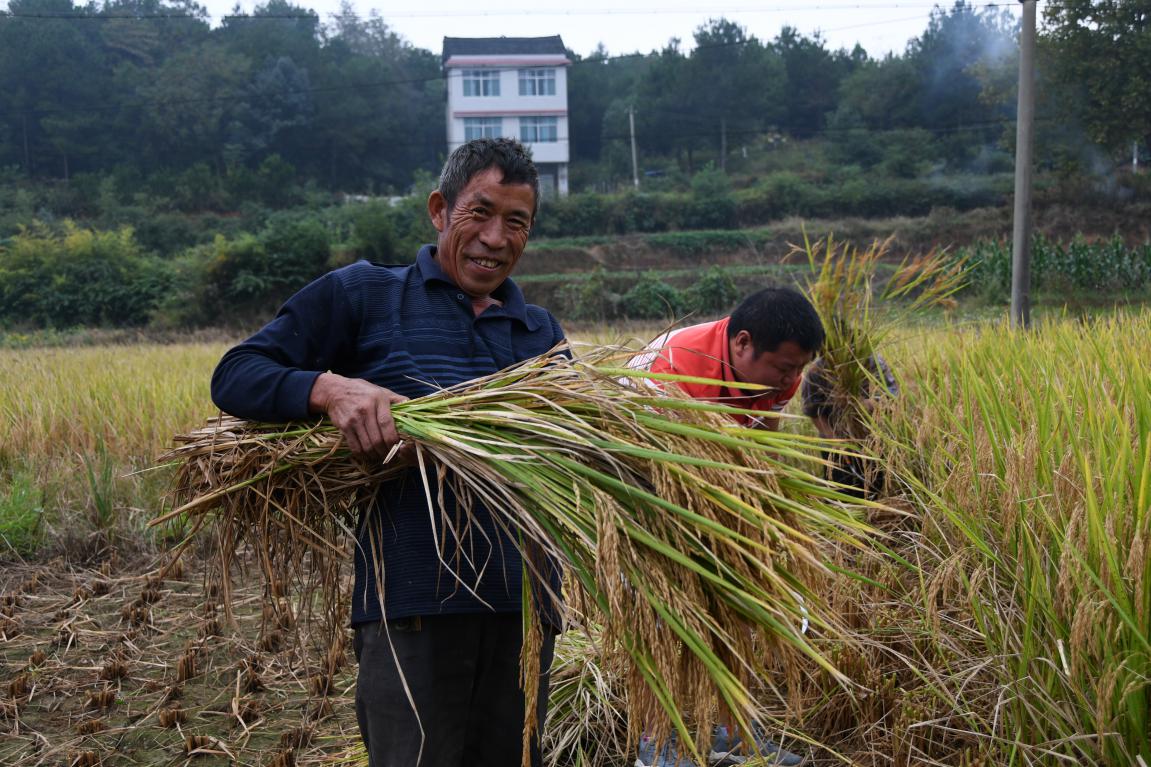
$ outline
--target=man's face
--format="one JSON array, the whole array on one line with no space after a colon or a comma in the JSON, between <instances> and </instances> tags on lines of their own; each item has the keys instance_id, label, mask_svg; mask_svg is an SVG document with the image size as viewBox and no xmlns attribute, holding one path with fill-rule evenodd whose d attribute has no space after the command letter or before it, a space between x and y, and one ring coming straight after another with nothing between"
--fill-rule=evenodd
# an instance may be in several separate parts
<instances>
[{"instance_id":1,"label":"man's face","mask_svg":"<svg viewBox=\"0 0 1151 767\"><path fill-rule=\"evenodd\" d=\"M745 330L741 330L730 342L730 358L736 380L742 382L758 384L780 390L788 390L801 375L803 370L814 358L814 352L804 350L792 341L782 342L775 351L765 351L757 355L750 336Z\"/></svg>"},{"instance_id":2,"label":"man's face","mask_svg":"<svg viewBox=\"0 0 1151 767\"><path fill-rule=\"evenodd\" d=\"M471 298L487 298L511 274L527 243L535 201L534 192L529 184L502 184L502 170L491 166L473 176L450 207L437 189L429 197L428 208L433 224L438 232L436 260L449 278Z\"/></svg>"}]
</instances>

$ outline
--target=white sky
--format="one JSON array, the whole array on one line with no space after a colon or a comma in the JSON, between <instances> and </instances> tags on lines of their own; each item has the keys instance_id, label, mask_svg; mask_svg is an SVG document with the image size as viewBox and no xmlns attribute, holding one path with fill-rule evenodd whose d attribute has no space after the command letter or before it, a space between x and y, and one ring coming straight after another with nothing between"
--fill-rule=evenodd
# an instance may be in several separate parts
<instances>
[{"instance_id":1,"label":"white sky","mask_svg":"<svg viewBox=\"0 0 1151 767\"><path fill-rule=\"evenodd\" d=\"M397 34L416 46L440 54L443 37L545 36L560 34L567 47L586 57L601 41L613 55L662 49L673 36L682 39L684 50L690 49L694 30L711 18L725 18L744 26L749 33L766 42L775 38L783 25L790 25L809 36L820 30L830 49L849 48L859 41L871 56L880 57L889 52L902 53L908 41L925 31L935 0L711 0L505 0L434 0L426 3L371 0L352 0L357 15L368 16L374 9ZM340 0L295 0L294 4L315 10L324 20L338 9ZM216 23L233 9L237 0L201 0ZM257 0L239 0L240 12L249 13L257 4ZM1018 16L1020 4L1009 0L995 0ZM950 9L953 0L937 3Z\"/></svg>"}]
</instances>

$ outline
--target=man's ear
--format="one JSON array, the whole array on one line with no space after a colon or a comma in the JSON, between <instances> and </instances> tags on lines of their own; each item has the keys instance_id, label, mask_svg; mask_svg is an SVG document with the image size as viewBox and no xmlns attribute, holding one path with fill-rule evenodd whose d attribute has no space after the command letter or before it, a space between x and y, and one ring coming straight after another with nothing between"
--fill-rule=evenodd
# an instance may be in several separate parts
<instances>
[{"instance_id":1,"label":"man's ear","mask_svg":"<svg viewBox=\"0 0 1151 767\"><path fill-rule=\"evenodd\" d=\"M742 356L750 353L754 358L754 344L750 332L745 329L741 329L731 340L731 350L734 356Z\"/></svg>"},{"instance_id":2,"label":"man's ear","mask_svg":"<svg viewBox=\"0 0 1151 767\"><path fill-rule=\"evenodd\" d=\"M438 232L444 231L447 223L447 218L448 204L441 192L437 189L430 193L427 204L428 211L432 224Z\"/></svg>"}]
</instances>

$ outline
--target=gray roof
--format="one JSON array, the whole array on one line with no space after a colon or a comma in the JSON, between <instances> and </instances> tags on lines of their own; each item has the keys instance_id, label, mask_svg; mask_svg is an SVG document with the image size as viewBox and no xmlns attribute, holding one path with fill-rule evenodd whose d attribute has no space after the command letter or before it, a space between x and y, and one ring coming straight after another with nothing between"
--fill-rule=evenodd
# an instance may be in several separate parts
<instances>
[{"instance_id":1,"label":"gray roof","mask_svg":"<svg viewBox=\"0 0 1151 767\"><path fill-rule=\"evenodd\" d=\"M453 56L500 55L565 55L566 51L560 35L545 37L506 37L470 38L444 37L442 59L445 62Z\"/></svg>"}]
</instances>

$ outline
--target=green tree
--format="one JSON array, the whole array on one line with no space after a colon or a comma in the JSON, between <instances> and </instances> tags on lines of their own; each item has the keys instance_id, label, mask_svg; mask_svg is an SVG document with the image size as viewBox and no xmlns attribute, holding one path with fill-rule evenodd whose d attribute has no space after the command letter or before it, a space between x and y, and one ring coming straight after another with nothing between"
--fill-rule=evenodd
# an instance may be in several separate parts
<instances>
[{"instance_id":1,"label":"green tree","mask_svg":"<svg viewBox=\"0 0 1151 767\"><path fill-rule=\"evenodd\" d=\"M730 134L755 134L771 123L778 123L783 114L782 105L785 81L781 59L753 36L748 36L745 28L720 18L698 28L694 35L696 48L691 57L688 72L693 107L702 119L699 128L715 137L720 169L726 169L726 157Z\"/></svg>"},{"instance_id":2,"label":"green tree","mask_svg":"<svg viewBox=\"0 0 1151 767\"><path fill-rule=\"evenodd\" d=\"M0 113L16 143L0 149L0 164L21 165L29 176L68 178L78 171L90 168L89 162L100 155L102 140L109 138L92 132L94 117L107 103L106 65L95 25L75 21L89 15L84 8L74 8L69 0L11 0L9 10L16 17L0 19Z\"/></svg>"},{"instance_id":3,"label":"green tree","mask_svg":"<svg viewBox=\"0 0 1151 767\"><path fill-rule=\"evenodd\" d=\"M1094 140L1111 149L1128 150L1133 140L1151 145L1151 13L1145 0L1113 0L1106 2L1087 0L1063 0L1043 6L1047 31L1042 49L1044 63L1052 69L1058 82L1074 96L1065 101Z\"/></svg>"},{"instance_id":4,"label":"green tree","mask_svg":"<svg viewBox=\"0 0 1151 767\"><path fill-rule=\"evenodd\" d=\"M984 99L985 70L1012 63L1016 44L1017 24L1007 10L993 7L978 9L964 0L958 0L949 11L938 7L932 13L927 30L909 44L906 56L915 71L918 83L914 101L918 111L917 126L937 132L941 136L940 145L945 157L951 161L966 163L986 145L995 143L1002 134L1002 123L1013 118L1015 102Z\"/></svg>"},{"instance_id":5,"label":"green tree","mask_svg":"<svg viewBox=\"0 0 1151 767\"><path fill-rule=\"evenodd\" d=\"M809 138L824 130L826 116L837 107L840 83L858 66L866 60L866 53L860 48L850 54L843 50L834 52L828 51L822 38L818 33L811 38L801 35L794 27L784 26L771 46L781 59L786 76L786 87L782 94L787 114L782 122L789 134L801 138Z\"/></svg>"}]
</instances>

